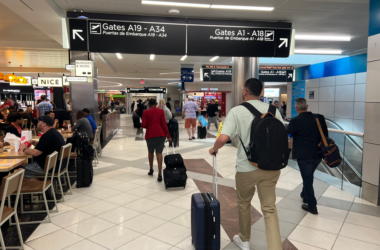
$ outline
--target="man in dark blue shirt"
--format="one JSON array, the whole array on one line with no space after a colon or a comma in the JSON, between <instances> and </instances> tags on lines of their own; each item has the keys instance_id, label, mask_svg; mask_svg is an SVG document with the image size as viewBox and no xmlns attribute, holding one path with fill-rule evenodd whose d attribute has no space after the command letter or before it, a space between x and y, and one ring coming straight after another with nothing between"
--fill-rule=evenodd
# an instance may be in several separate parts
<instances>
[{"instance_id":1,"label":"man in dark blue shirt","mask_svg":"<svg viewBox=\"0 0 380 250\"><path fill-rule=\"evenodd\" d=\"M82 111L84 112L84 116L88 119L90 123L92 128L92 132L94 133L97 127L96 123L95 122L89 113L90 113L89 109L85 108Z\"/></svg>"}]
</instances>

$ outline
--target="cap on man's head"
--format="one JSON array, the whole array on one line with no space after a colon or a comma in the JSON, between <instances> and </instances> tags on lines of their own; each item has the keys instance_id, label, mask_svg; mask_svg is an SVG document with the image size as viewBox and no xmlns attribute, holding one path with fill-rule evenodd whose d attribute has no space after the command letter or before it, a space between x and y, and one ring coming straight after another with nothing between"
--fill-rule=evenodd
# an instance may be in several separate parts
<instances>
[{"instance_id":1,"label":"cap on man's head","mask_svg":"<svg viewBox=\"0 0 380 250\"><path fill-rule=\"evenodd\" d=\"M89 114L90 113L89 109L86 108L85 107L82 111Z\"/></svg>"},{"instance_id":2,"label":"cap on man's head","mask_svg":"<svg viewBox=\"0 0 380 250\"><path fill-rule=\"evenodd\" d=\"M279 103L279 101L277 100L275 100L274 103Z\"/></svg>"},{"instance_id":3,"label":"cap on man's head","mask_svg":"<svg viewBox=\"0 0 380 250\"><path fill-rule=\"evenodd\" d=\"M49 116L45 115L46 116L40 116L38 119L38 121L42 121L44 122L49 126L53 126L54 124L54 123L53 119Z\"/></svg>"}]
</instances>

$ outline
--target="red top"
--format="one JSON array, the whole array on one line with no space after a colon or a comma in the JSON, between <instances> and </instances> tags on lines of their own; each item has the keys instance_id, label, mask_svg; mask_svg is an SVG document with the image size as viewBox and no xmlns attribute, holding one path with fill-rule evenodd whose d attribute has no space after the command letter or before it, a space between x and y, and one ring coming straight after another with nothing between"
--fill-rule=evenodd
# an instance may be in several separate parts
<instances>
[{"instance_id":1,"label":"red top","mask_svg":"<svg viewBox=\"0 0 380 250\"><path fill-rule=\"evenodd\" d=\"M162 109L158 109L154 106L143 112L142 120L142 124L141 124L143 128L146 128L146 133L145 138L146 140L151 138L158 137L165 137L170 138L170 136L165 117L164 110Z\"/></svg>"}]
</instances>

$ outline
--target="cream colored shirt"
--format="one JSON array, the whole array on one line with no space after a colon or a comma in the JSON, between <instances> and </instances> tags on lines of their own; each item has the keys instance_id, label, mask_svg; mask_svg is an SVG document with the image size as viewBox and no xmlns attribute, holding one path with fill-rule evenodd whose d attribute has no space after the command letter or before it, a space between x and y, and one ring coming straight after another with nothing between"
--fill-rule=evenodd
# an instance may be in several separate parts
<instances>
[{"instance_id":1,"label":"cream colored shirt","mask_svg":"<svg viewBox=\"0 0 380 250\"><path fill-rule=\"evenodd\" d=\"M239 105L231 109L226 118L223 124L223 128L221 134L228 135L232 140L238 134L246 146L249 144L250 138L251 127L254 116L248 109L243 106ZM248 172L256 170L257 168L250 164L246 154L240 142L237 153L236 170L238 172ZM256 108L259 112L263 113L267 113L269 109L269 104L264 103L258 100L247 101ZM282 122L284 122L280 113L276 108L276 118Z\"/></svg>"}]
</instances>

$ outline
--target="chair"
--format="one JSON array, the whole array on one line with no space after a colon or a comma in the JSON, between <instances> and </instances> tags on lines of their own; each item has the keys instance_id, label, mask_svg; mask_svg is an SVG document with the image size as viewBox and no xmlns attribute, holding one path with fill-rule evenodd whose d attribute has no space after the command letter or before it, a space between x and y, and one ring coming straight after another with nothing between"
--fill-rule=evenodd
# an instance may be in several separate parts
<instances>
[{"instance_id":1,"label":"chair","mask_svg":"<svg viewBox=\"0 0 380 250\"><path fill-rule=\"evenodd\" d=\"M99 125L98 130L97 144L98 146L99 155L101 158L102 150L100 139L102 129L102 125Z\"/></svg>"},{"instance_id":2,"label":"chair","mask_svg":"<svg viewBox=\"0 0 380 250\"><path fill-rule=\"evenodd\" d=\"M23 119L22 128L27 128L28 120L29 119Z\"/></svg>"},{"instance_id":3,"label":"chair","mask_svg":"<svg viewBox=\"0 0 380 250\"><path fill-rule=\"evenodd\" d=\"M45 164L44 169L45 176L43 181L38 180L36 181L23 181L21 191L20 190L21 196L21 214L26 214L46 212L48 216L48 220L36 221L24 222L20 222L21 225L26 224L50 223L51 221L47 198L46 197L45 192L50 188L53 195L54 200L56 209L51 211L53 213L58 213L58 208L53 186L53 180L55 175L55 171L56 163L58 156L58 152L55 151L51 154L47 156ZM46 210L30 211L24 211L23 202L23 194L31 194L29 195L38 194L42 194L44 199L45 207L46 205ZM48 172L52 169L52 173ZM8 204L10 204L8 198ZM11 225L15 225L12 222Z\"/></svg>"},{"instance_id":4,"label":"chair","mask_svg":"<svg viewBox=\"0 0 380 250\"><path fill-rule=\"evenodd\" d=\"M61 176L65 174L66 173L67 178L67 182L69 186L70 195L72 195L71 183L70 182L68 170L68 167L70 159L72 144L70 143L67 144L61 147L60 153L59 156L60 163L59 164L59 168L57 173L54 173L54 177L57 177L58 179L60 189L62 197L59 201L63 201L64 203L64 195L63 188L61 180ZM64 159L67 159L66 167L65 165L62 171L62 163ZM36 178L42 178L45 176L36 176ZM48 200L49 202L53 200Z\"/></svg>"},{"instance_id":5,"label":"chair","mask_svg":"<svg viewBox=\"0 0 380 250\"><path fill-rule=\"evenodd\" d=\"M99 163L98 158L98 154L97 150L98 144L98 138L99 132L98 128L97 128L94 133L93 140L91 143L95 153L95 160L96 158L95 164Z\"/></svg>"},{"instance_id":6,"label":"chair","mask_svg":"<svg viewBox=\"0 0 380 250\"><path fill-rule=\"evenodd\" d=\"M33 135L34 133L36 137L38 133L36 132L36 128L33 122L31 122L30 128L30 132L31 130Z\"/></svg>"},{"instance_id":7,"label":"chair","mask_svg":"<svg viewBox=\"0 0 380 250\"><path fill-rule=\"evenodd\" d=\"M19 240L20 242L20 246L14 246L10 247L5 245L2 233L0 229L0 241L2 250L9 249L24 249L23 242L22 233L21 235L20 225L17 214L17 208L22 184L24 175L24 169L17 169L14 173L4 177L1 185L0 192L1 203L0 212L0 217L1 219L0 224L0 228L8 219L9 221L13 215L15 218L15 224L17 228ZM10 195L16 194L15 204L13 208L5 206L5 201L8 196L8 204L10 200Z\"/></svg>"}]
</instances>

